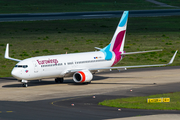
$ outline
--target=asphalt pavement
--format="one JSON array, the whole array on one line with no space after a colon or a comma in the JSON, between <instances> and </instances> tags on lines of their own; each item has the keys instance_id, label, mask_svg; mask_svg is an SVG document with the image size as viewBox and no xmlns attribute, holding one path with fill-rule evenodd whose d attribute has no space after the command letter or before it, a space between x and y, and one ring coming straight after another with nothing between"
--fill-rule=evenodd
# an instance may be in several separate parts
<instances>
[{"instance_id":1,"label":"asphalt pavement","mask_svg":"<svg viewBox=\"0 0 180 120\"><path fill-rule=\"evenodd\" d=\"M1 110L0 115L0 119L26 120L39 119L47 120L51 119L56 120L62 119L69 120L75 119L82 120L86 119L87 120L97 120L108 119L123 118L139 116L155 115L160 114L180 114L180 111L162 110L143 110L135 109L116 108L101 106L98 105L98 103L104 100L108 99L123 98L131 96L138 96L156 94L167 92L173 92L180 91L180 83L173 83L175 84L159 85L160 86L147 87L139 89L133 89L133 91L132 92L128 91L118 91L106 94L100 95L94 95L95 97L94 99L93 96L83 96L68 98L58 99L44 100L28 102L18 102L2 101L0 102ZM123 95L118 95L119 92L124 92L127 93L122 96ZM117 110L121 109L121 111Z\"/></svg>"},{"instance_id":2,"label":"asphalt pavement","mask_svg":"<svg viewBox=\"0 0 180 120\"><path fill-rule=\"evenodd\" d=\"M120 89L122 90L117 89L110 92L105 92L101 94L94 92L89 95L85 95L78 92L73 93L74 89L70 90L73 94L77 94L79 96L60 97L42 100L24 101L23 97L28 97L22 92L27 90L33 94L37 94L37 92L32 90L44 89L48 89L50 87L52 91L54 87L59 87L59 91L59 93L63 92L69 94L67 90L60 89L64 85L52 85L40 86L33 87L33 84L38 84L35 82L30 83L32 87L28 88L16 87L12 86L10 87L2 86L1 91L8 92L6 93L14 92L14 95L19 94L23 94L17 99L23 99L20 101L6 101L0 100L0 119L4 120L11 120L9 119L18 120L24 120L40 119L47 120L51 119L56 120L62 119L69 120L75 119L82 120L86 119L87 120L118 119L132 120L135 119L142 120L145 118L151 119L151 115L153 115L155 119L161 120L163 114L172 119L176 119L179 114L180 116L180 111L176 110L151 110L133 109L119 108L107 107L98 105L98 103L104 100L108 99L123 98L133 96L145 96L153 94L167 93L171 93L175 92L180 91L180 81L174 80L178 75L175 73L174 75L170 76L166 74L167 76L162 75L162 76L156 76L149 78L151 79L155 79L156 83L154 84L149 82L145 80L146 82L139 81L139 79L146 79L150 77L144 78L140 78L133 75L135 78L130 77L130 81L123 83L123 80L119 83L115 83L115 80L111 83L106 82L102 83L102 81L107 81L96 77L94 78L100 80L100 82L96 81L91 83L93 85L87 85L83 87L71 84L64 86L72 89L75 86L76 89L84 88L84 90L89 87L105 86L107 84L112 84L112 86L117 87L116 84L121 87L127 84L129 89ZM123 74L128 77L127 75L134 74L140 74L140 76L145 73L150 75L155 72L159 75L163 73L167 73L172 74L171 72L175 71L178 73L180 66L172 66L168 67L146 68L132 69L128 71L124 71L121 75L121 80ZM0 84L12 84L16 80L13 78L0 78ZM172 79L166 83L162 83L158 80L163 76L167 78L168 77ZM119 75L117 72L113 72L111 76L113 75L114 79ZM134 86L136 80L138 85L141 83L140 87ZM106 73L102 73L101 76L106 76ZM162 78L162 81L166 79ZM4 97L1 93L1 97ZM14 99L17 96L13 96ZM111 89L110 87L106 89ZM128 90L132 89L133 91ZM110 77L108 81L112 79L110 79ZM120 111L117 109L121 109Z\"/></svg>"},{"instance_id":3,"label":"asphalt pavement","mask_svg":"<svg viewBox=\"0 0 180 120\"><path fill-rule=\"evenodd\" d=\"M46 20L59 20L76 19L87 19L104 18L118 18L122 15L123 11L96 11L94 12L69 12L51 13L31 13L13 14L0 14L0 22L20 21L29 21ZM162 9L160 10L130 10L129 13L129 17L149 17L166 16L175 16L173 15L179 16L180 14L180 9Z\"/></svg>"}]
</instances>

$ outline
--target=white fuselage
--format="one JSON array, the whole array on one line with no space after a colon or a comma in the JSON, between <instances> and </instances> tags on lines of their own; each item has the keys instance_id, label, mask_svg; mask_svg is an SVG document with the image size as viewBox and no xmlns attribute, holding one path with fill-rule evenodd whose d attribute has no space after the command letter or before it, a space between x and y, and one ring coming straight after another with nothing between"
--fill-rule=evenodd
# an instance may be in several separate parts
<instances>
[{"instance_id":1,"label":"white fuselage","mask_svg":"<svg viewBox=\"0 0 180 120\"><path fill-rule=\"evenodd\" d=\"M11 73L14 77L20 80L32 80L39 79L48 78L65 77L69 70L83 70L91 68L96 68L111 67L113 64L115 58L113 56L111 60L105 60L105 56L103 52L99 51L96 51L94 52L75 53L71 54L64 54L56 55L42 56L30 58L20 61L14 68Z\"/></svg>"}]
</instances>

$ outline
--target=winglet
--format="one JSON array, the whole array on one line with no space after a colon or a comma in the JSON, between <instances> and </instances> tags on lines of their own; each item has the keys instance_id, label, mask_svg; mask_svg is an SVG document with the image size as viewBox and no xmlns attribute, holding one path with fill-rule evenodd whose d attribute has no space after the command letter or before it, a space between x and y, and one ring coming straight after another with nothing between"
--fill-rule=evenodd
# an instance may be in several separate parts
<instances>
[{"instance_id":1,"label":"winglet","mask_svg":"<svg viewBox=\"0 0 180 120\"><path fill-rule=\"evenodd\" d=\"M178 51L177 49L170 61L167 65L168 65L172 64Z\"/></svg>"},{"instance_id":2,"label":"winglet","mask_svg":"<svg viewBox=\"0 0 180 120\"><path fill-rule=\"evenodd\" d=\"M15 61L20 62L22 60L11 58L9 56L9 43L7 43L6 48L6 49L5 53L4 58Z\"/></svg>"},{"instance_id":3,"label":"winglet","mask_svg":"<svg viewBox=\"0 0 180 120\"><path fill-rule=\"evenodd\" d=\"M9 57L9 43L7 43L6 47L5 56L4 56L7 60Z\"/></svg>"}]
</instances>

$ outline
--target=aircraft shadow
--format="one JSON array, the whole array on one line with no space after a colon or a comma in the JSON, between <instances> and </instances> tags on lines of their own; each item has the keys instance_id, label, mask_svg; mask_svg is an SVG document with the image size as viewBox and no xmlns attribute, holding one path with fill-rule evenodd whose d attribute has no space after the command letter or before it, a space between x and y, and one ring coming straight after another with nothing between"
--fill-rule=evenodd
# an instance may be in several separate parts
<instances>
[{"instance_id":1,"label":"aircraft shadow","mask_svg":"<svg viewBox=\"0 0 180 120\"><path fill-rule=\"evenodd\" d=\"M104 83L98 82L100 83L90 83L93 84L115 84L128 85L156 85L153 83L145 83L147 84L141 83Z\"/></svg>"},{"instance_id":2,"label":"aircraft shadow","mask_svg":"<svg viewBox=\"0 0 180 120\"><path fill-rule=\"evenodd\" d=\"M74 82L73 80L66 80L62 83L55 83L55 81L43 81L43 80L39 82L38 80L34 80L29 82L28 83L28 87L37 86L51 85L58 84L68 84ZM22 83L18 82L18 84L13 84L1 86L4 87L22 87Z\"/></svg>"},{"instance_id":3,"label":"aircraft shadow","mask_svg":"<svg viewBox=\"0 0 180 120\"><path fill-rule=\"evenodd\" d=\"M104 80L109 78L119 78L119 79L122 79L122 78L135 78L135 77L103 77L103 76L98 76L97 75L93 77L93 81L99 81L99 80ZM137 78L137 77L136 78Z\"/></svg>"},{"instance_id":4,"label":"aircraft shadow","mask_svg":"<svg viewBox=\"0 0 180 120\"><path fill-rule=\"evenodd\" d=\"M73 78L68 78L70 79L65 79L63 83L55 83L55 81L43 81L43 80L39 82L39 80L33 80L29 82L28 83L28 87L35 86L41 86L48 85L61 84L76 85L89 85L86 83L76 83L71 79ZM91 84L123 84L121 85L126 84L131 84L144 85L148 85L146 84L130 83L103 83L105 82L101 83L103 82L95 83L91 82ZM99 81L104 80L110 78L108 77L98 76L94 76L93 80L91 81ZM22 83L19 82L18 84L13 84L1 86L4 87L22 87ZM132 77L110 77L113 78L120 78L118 79L125 78L134 78ZM12 80L17 80L14 78L10 78ZM10 80L9 79L9 78L3 78L4 79Z\"/></svg>"}]
</instances>

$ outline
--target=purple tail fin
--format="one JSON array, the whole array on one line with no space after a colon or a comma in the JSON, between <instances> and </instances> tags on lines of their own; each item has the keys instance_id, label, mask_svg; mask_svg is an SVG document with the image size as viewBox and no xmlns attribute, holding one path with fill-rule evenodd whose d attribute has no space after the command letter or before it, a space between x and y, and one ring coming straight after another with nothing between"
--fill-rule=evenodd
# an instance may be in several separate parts
<instances>
[{"instance_id":1,"label":"purple tail fin","mask_svg":"<svg viewBox=\"0 0 180 120\"><path fill-rule=\"evenodd\" d=\"M128 11L124 11L124 12L119 23L112 39L110 45L111 43L111 47L110 50L112 51L116 51L123 52L125 39L126 29L128 17Z\"/></svg>"},{"instance_id":2,"label":"purple tail fin","mask_svg":"<svg viewBox=\"0 0 180 120\"><path fill-rule=\"evenodd\" d=\"M115 55L115 59L113 64L112 65L112 66L118 63L122 58L121 53L123 53L124 46L125 40L126 28L127 24L128 16L129 11L124 11L124 12L118 25L111 41L110 44L101 50L105 55L105 60L110 60L114 57L112 56Z\"/></svg>"}]
</instances>

